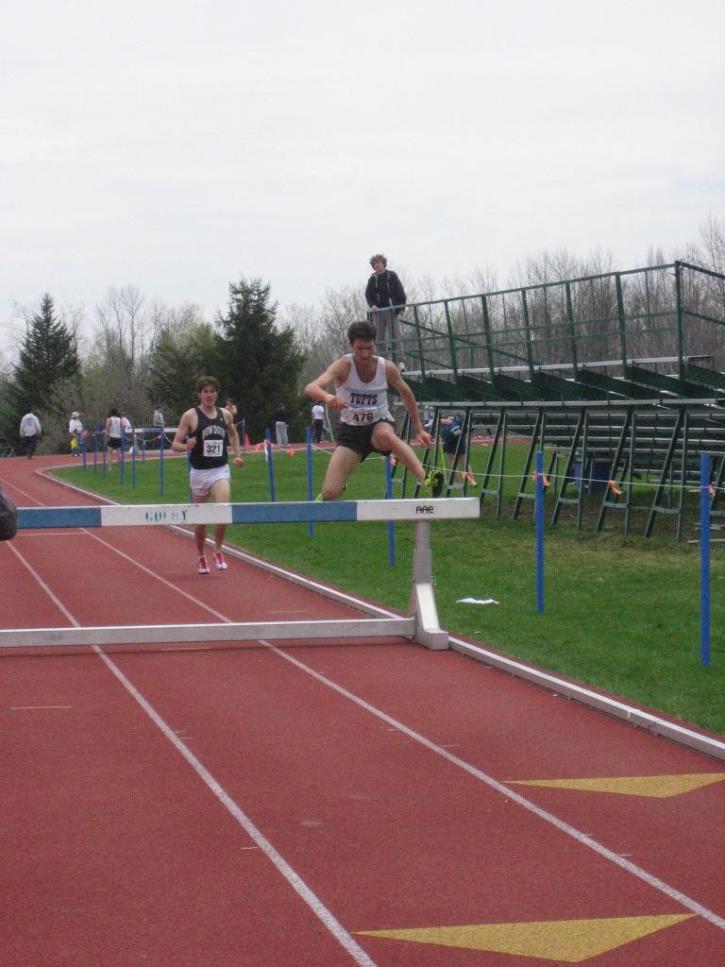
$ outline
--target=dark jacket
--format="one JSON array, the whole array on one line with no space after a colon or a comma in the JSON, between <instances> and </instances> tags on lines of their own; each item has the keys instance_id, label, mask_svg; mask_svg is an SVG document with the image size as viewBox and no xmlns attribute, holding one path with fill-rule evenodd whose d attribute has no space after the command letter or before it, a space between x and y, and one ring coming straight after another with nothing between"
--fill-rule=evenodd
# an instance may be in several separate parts
<instances>
[{"instance_id":1,"label":"dark jacket","mask_svg":"<svg viewBox=\"0 0 725 967\"><path fill-rule=\"evenodd\" d=\"M16 534L18 525L16 508L13 502L0 491L0 540L11 540Z\"/></svg>"},{"instance_id":2,"label":"dark jacket","mask_svg":"<svg viewBox=\"0 0 725 967\"><path fill-rule=\"evenodd\" d=\"M399 278L395 272L387 270L382 274L373 273L368 281L365 293L367 303L369 307L385 308L396 305L395 315L401 314L407 300L406 294Z\"/></svg>"}]
</instances>

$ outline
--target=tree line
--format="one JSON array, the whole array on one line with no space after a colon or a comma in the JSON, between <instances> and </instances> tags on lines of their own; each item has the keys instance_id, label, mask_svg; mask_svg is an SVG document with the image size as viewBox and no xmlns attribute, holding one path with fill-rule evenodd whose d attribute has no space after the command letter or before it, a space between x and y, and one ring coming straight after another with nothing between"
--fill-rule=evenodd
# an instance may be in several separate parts
<instances>
[{"instance_id":1,"label":"tree line","mask_svg":"<svg viewBox=\"0 0 725 967\"><path fill-rule=\"evenodd\" d=\"M289 419L291 439L304 439L304 429L309 423L309 404L301 390L327 363L347 349L346 330L352 320L365 317L364 283L327 290L318 306L291 304L282 309L272 300L271 286L260 278L242 279L230 284L226 310L211 322L194 303L175 307L149 301L136 286L112 287L97 308L93 337L87 347L82 339L80 313L56 308L51 294L44 294L38 311L24 313L26 326L16 365L0 375L0 439L18 445L18 426L23 413L32 407L44 425L44 450L58 452L66 446L69 413L78 409L88 429L101 424L112 406L127 414L135 426L150 426L154 405L161 403L169 425L194 401L195 379L204 374L216 375L222 386L220 401L233 398L253 442L261 439L280 404L284 404ZM534 286L614 272L611 253L597 253L581 259L563 249L532 256L519 263L507 282L507 288ZM478 269L468 277L445 278L439 283L429 277L415 279L401 269L409 304L457 297L466 292L489 293L502 289L492 269ZM711 216L701 227L701 242L687 245L675 257L725 275L725 222ZM531 296L531 316L548 348L544 351L555 363L563 338L560 327L547 331L552 319L561 316L545 293ZM669 338L644 321L631 350L655 356L670 354ZM592 317L611 317L614 313L612 285L603 285L587 313ZM725 293L715 286L701 296L725 309ZM671 260L659 249L649 249L646 265L662 265ZM655 305L660 301L655 290L631 296ZM496 325L502 334L517 316L515 308ZM455 329L464 331L471 319L453 319ZM607 354L611 347L603 344L599 352ZM592 325L591 340L599 338Z\"/></svg>"},{"instance_id":2,"label":"tree line","mask_svg":"<svg viewBox=\"0 0 725 967\"><path fill-rule=\"evenodd\" d=\"M68 445L67 423L71 412L79 411L88 431L101 428L110 409L116 406L136 427L151 426L154 407L160 403L169 426L196 400L195 385L200 375L214 375L221 384L220 402L233 398L251 437L260 440L280 405L286 406L292 434L301 434L308 421L307 406L300 395L300 376L306 355L291 325L277 319L277 307L271 300L271 287L259 278L230 283L227 309L211 324L193 304L174 309L149 304L136 287L111 288L102 304L97 307L97 327L89 350L82 353L78 320L57 311L52 295L46 292L36 313L28 314L17 363L0 384L0 438L13 445L19 444L18 431L22 415L32 408L43 424L43 451L62 452Z\"/></svg>"}]
</instances>

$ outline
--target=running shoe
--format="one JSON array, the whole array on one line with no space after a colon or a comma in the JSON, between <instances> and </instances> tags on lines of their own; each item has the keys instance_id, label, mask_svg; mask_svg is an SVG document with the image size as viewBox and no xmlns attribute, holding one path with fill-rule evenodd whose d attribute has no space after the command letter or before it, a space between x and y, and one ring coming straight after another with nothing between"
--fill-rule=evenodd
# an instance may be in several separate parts
<instances>
[{"instance_id":1,"label":"running shoe","mask_svg":"<svg viewBox=\"0 0 725 967\"><path fill-rule=\"evenodd\" d=\"M324 497L322 491L314 498L314 502L324 502ZM342 495L347 489L347 483L345 483L342 488L341 493Z\"/></svg>"},{"instance_id":2,"label":"running shoe","mask_svg":"<svg viewBox=\"0 0 725 967\"><path fill-rule=\"evenodd\" d=\"M421 486L421 491L434 497L438 497L443 490L444 482L444 473L439 469L433 468L428 474Z\"/></svg>"},{"instance_id":3,"label":"running shoe","mask_svg":"<svg viewBox=\"0 0 725 967\"><path fill-rule=\"evenodd\" d=\"M199 574L209 574L210 572L207 559L205 556L200 556L198 560L197 570Z\"/></svg>"},{"instance_id":4,"label":"running shoe","mask_svg":"<svg viewBox=\"0 0 725 967\"><path fill-rule=\"evenodd\" d=\"M220 552L215 552L215 562L217 570L225 570L229 568L222 553Z\"/></svg>"}]
</instances>

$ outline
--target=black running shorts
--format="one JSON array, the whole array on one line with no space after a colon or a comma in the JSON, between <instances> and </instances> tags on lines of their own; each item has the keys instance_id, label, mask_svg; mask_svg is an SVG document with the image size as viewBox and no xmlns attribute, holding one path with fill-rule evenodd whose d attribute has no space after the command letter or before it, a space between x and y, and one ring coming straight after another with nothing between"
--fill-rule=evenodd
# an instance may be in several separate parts
<instances>
[{"instance_id":1,"label":"black running shorts","mask_svg":"<svg viewBox=\"0 0 725 967\"><path fill-rule=\"evenodd\" d=\"M362 461L372 452L379 452L384 455L389 455L391 450L378 451L373 447L371 442L372 434L377 423L363 426L354 426L341 422L338 426L336 442L336 446L342 446L352 450L360 455ZM394 422L387 420L377 422L386 422L394 427Z\"/></svg>"}]
</instances>

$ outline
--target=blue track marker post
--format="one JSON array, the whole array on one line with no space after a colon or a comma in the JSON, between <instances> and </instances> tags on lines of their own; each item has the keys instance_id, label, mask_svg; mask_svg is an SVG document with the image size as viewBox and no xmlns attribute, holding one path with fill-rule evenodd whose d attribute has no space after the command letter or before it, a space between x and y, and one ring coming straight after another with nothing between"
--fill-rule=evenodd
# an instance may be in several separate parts
<instances>
[{"instance_id":1,"label":"blue track marker post","mask_svg":"<svg viewBox=\"0 0 725 967\"><path fill-rule=\"evenodd\" d=\"M544 490L543 455L542 451L536 451L535 458L536 473L535 500L536 546L536 590L537 612L543 613L544 609Z\"/></svg>"},{"instance_id":2,"label":"blue track marker post","mask_svg":"<svg viewBox=\"0 0 725 967\"><path fill-rule=\"evenodd\" d=\"M164 470L165 435L163 430L160 435L159 463L160 469L160 495L164 494L165 483Z\"/></svg>"},{"instance_id":3,"label":"blue track marker post","mask_svg":"<svg viewBox=\"0 0 725 967\"><path fill-rule=\"evenodd\" d=\"M267 461L269 486L270 498L272 502L276 501L276 494L273 459L273 452L271 438L271 432L268 427L265 431L265 454Z\"/></svg>"},{"instance_id":4,"label":"blue track marker post","mask_svg":"<svg viewBox=\"0 0 725 967\"><path fill-rule=\"evenodd\" d=\"M393 521L388 521L387 524L389 557L389 566L394 567L396 563L395 538L395 526ZM391 499L393 495L392 464L390 455L386 455L385 460L386 486L386 499Z\"/></svg>"},{"instance_id":5,"label":"blue track marker post","mask_svg":"<svg viewBox=\"0 0 725 967\"><path fill-rule=\"evenodd\" d=\"M701 629L701 664L706 667L710 665L710 636L711 626L710 575L710 508L711 504L709 491L710 481L710 469L711 459L709 454L701 453L700 464L700 581Z\"/></svg>"},{"instance_id":6,"label":"blue track marker post","mask_svg":"<svg viewBox=\"0 0 725 967\"><path fill-rule=\"evenodd\" d=\"M307 482L307 501L314 501L313 470L313 459L312 436L312 431L311 427L306 427L306 460ZM308 536L312 537L314 534L314 523L308 522Z\"/></svg>"},{"instance_id":7,"label":"blue track marker post","mask_svg":"<svg viewBox=\"0 0 725 967\"><path fill-rule=\"evenodd\" d=\"M119 452L120 468L120 483L125 485L125 472L126 456L125 452L126 448L125 435L123 425L121 422L121 436Z\"/></svg>"}]
</instances>

